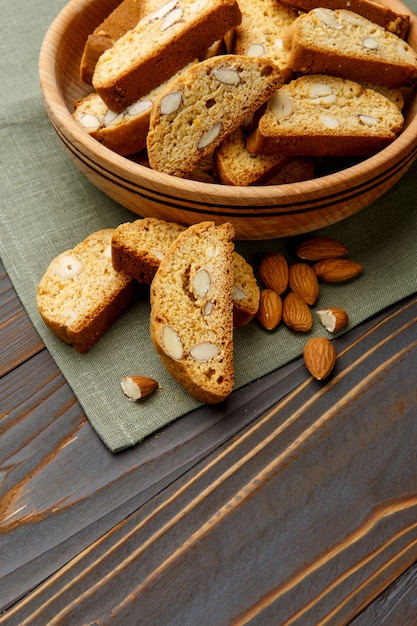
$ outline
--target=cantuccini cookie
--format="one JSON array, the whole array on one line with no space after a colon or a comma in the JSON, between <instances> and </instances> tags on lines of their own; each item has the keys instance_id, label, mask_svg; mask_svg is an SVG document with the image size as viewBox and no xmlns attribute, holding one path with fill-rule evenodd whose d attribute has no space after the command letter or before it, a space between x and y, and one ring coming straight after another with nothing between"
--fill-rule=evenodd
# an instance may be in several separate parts
<instances>
[{"instance_id":1,"label":"cantuccini cookie","mask_svg":"<svg viewBox=\"0 0 417 626\"><path fill-rule=\"evenodd\" d=\"M270 155L255 155L250 153L246 148L246 136L243 128L239 127L224 140L214 153L213 158L214 167L216 175L223 184L238 186L259 185L266 183L288 163L288 157L280 154Z\"/></svg>"},{"instance_id":2,"label":"cantuccini cookie","mask_svg":"<svg viewBox=\"0 0 417 626\"><path fill-rule=\"evenodd\" d=\"M332 10L339 9L347 9L364 17L370 21L383 27L387 30L404 39L409 29L410 15L405 13L399 13L392 8L371 0L279 0L287 5L304 12L308 12L316 8L327 8Z\"/></svg>"},{"instance_id":3,"label":"cantuccini cookie","mask_svg":"<svg viewBox=\"0 0 417 626\"><path fill-rule=\"evenodd\" d=\"M246 148L246 136L243 129L239 128L222 142L221 146L215 151L213 158L216 175L222 183L237 186L276 184L287 184L310 179L314 177L314 163L312 159L286 156L278 153L273 155L253 154Z\"/></svg>"},{"instance_id":4,"label":"cantuccini cookie","mask_svg":"<svg viewBox=\"0 0 417 626\"><path fill-rule=\"evenodd\" d=\"M114 230L112 241L112 257L113 267L118 271L126 274L140 282L150 285L161 262L167 253L170 247L181 233L185 231L186 227L174 222L169 222L155 218L149 217L122 224ZM259 288L252 268L240 254L234 250L233 283L233 324L235 328L243 326L253 319L258 309L259 303Z\"/></svg>"},{"instance_id":5,"label":"cantuccini cookie","mask_svg":"<svg viewBox=\"0 0 417 626\"><path fill-rule=\"evenodd\" d=\"M234 387L233 326L233 304L232 300L233 278L234 229L229 222L217 227L211 222L202 222L189 227L180 235L169 249L156 272L150 289L151 307L150 329L151 338L165 368L193 397L202 402L213 404L227 399Z\"/></svg>"},{"instance_id":6,"label":"cantuccini cookie","mask_svg":"<svg viewBox=\"0 0 417 626\"><path fill-rule=\"evenodd\" d=\"M285 85L271 98L255 132L248 138L247 148L255 154L281 154L311 156L344 155L366 156L376 152L393 141L402 128L404 119L397 105L380 93L352 81L325 75L307 75L296 79Z\"/></svg>"},{"instance_id":7,"label":"cantuccini cookie","mask_svg":"<svg viewBox=\"0 0 417 626\"><path fill-rule=\"evenodd\" d=\"M74 103L73 117L92 137L111 150L123 156L132 155L146 148L146 143L152 106L157 97L164 90L171 79L157 87L121 112L117 113L109 109L100 96L96 93L90 94ZM189 64L173 77L178 76L193 64Z\"/></svg>"},{"instance_id":8,"label":"cantuccini cookie","mask_svg":"<svg viewBox=\"0 0 417 626\"><path fill-rule=\"evenodd\" d=\"M282 3L278 0L239 0L239 5L242 12L242 23L234 29L233 36L232 53L258 57L270 58L279 68L284 82L290 79L293 73L287 62L287 52L283 46L283 37L286 30L298 16L298 11Z\"/></svg>"},{"instance_id":9,"label":"cantuccini cookie","mask_svg":"<svg viewBox=\"0 0 417 626\"><path fill-rule=\"evenodd\" d=\"M351 11L319 8L299 16L287 29L283 41L284 47L288 52L288 64L294 71L309 74L316 74L320 73L349 79L360 82L366 81L390 87L399 87L411 84L417 77L417 54L408 43L382 27Z\"/></svg>"},{"instance_id":10,"label":"cantuccini cookie","mask_svg":"<svg viewBox=\"0 0 417 626\"><path fill-rule=\"evenodd\" d=\"M94 71L97 62L100 56L107 50L123 35L137 24L146 12L150 0L123 0L94 30L88 37L84 47L80 65L80 77L86 84L91 84Z\"/></svg>"},{"instance_id":11,"label":"cantuccini cookie","mask_svg":"<svg viewBox=\"0 0 417 626\"><path fill-rule=\"evenodd\" d=\"M114 229L103 229L92 234L72 249L65 251L52 260L38 286L37 295L37 305L41 316L46 324L57 336L80 352L87 352L98 340L134 299L138 290L138 284L126 274L115 271L112 266L111 255L111 240Z\"/></svg>"},{"instance_id":12,"label":"cantuccini cookie","mask_svg":"<svg viewBox=\"0 0 417 626\"><path fill-rule=\"evenodd\" d=\"M236 0L170 0L155 11L147 14L136 26L120 37L112 47L101 55L96 65L92 81L94 88L112 111L120 112L169 78L196 58L203 58L209 46L221 39L228 30L240 23L241 13Z\"/></svg>"},{"instance_id":13,"label":"cantuccini cookie","mask_svg":"<svg viewBox=\"0 0 417 626\"><path fill-rule=\"evenodd\" d=\"M159 97L152 111L147 142L148 156L151 167L162 172L185 178L200 161L213 151L225 138L245 121L249 115L255 111L278 89L282 82L279 68L267 59L235 55L215 56L195 65L177 79L169 84L169 88Z\"/></svg>"},{"instance_id":14,"label":"cantuccini cookie","mask_svg":"<svg viewBox=\"0 0 417 626\"><path fill-rule=\"evenodd\" d=\"M150 112L152 107L152 100L148 97L143 97L119 114L110 110L98 94L92 93L74 103L73 117L86 131L92 137L111 150L123 156L133 154L144 149L146 145L146 140L149 127Z\"/></svg>"}]
</instances>

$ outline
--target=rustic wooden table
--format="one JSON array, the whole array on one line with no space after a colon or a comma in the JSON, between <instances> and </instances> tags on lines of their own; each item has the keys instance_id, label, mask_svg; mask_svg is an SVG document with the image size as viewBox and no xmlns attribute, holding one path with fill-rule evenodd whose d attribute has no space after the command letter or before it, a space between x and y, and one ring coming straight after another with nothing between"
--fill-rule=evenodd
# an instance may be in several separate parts
<instances>
[{"instance_id":1,"label":"rustic wooden table","mask_svg":"<svg viewBox=\"0 0 417 626\"><path fill-rule=\"evenodd\" d=\"M0 433L1 474L0 527L0 624L149 624L160 626L251 624L269 625L350 624L357 626L409 626L417 624L417 384L417 296L409 298L335 340L339 356L334 377L324 385L310 379L300 359L233 394L226 406L198 409L134 448L114 456L101 443L26 315L7 276L0 265Z\"/></svg>"}]
</instances>

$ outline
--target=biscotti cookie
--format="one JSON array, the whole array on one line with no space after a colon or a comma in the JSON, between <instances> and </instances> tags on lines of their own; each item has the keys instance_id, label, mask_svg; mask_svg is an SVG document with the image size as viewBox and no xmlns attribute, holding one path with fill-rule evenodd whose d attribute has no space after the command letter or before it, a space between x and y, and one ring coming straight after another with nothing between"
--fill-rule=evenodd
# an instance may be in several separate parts
<instances>
[{"instance_id":1,"label":"biscotti cookie","mask_svg":"<svg viewBox=\"0 0 417 626\"><path fill-rule=\"evenodd\" d=\"M282 39L287 27L299 16L297 11L283 4L278 0L239 0L239 5L242 12L242 23L234 29L232 52L236 54L269 58L280 68L284 83L292 77L292 72L287 63L287 53L284 49Z\"/></svg>"},{"instance_id":2,"label":"biscotti cookie","mask_svg":"<svg viewBox=\"0 0 417 626\"><path fill-rule=\"evenodd\" d=\"M239 128L226 139L214 154L213 158L216 174L222 183L237 186L273 184L278 185L308 180L314 177L314 164L313 159L284 156L280 154L274 155L255 155L246 148L246 137L243 129Z\"/></svg>"},{"instance_id":3,"label":"biscotti cookie","mask_svg":"<svg viewBox=\"0 0 417 626\"><path fill-rule=\"evenodd\" d=\"M359 82L370 82L391 87L398 87L410 84L417 78L417 54L405 41L359 15L349 11L318 8L299 16L286 31L283 41L285 49L288 50L288 64L294 71L309 74L327 74L353 80Z\"/></svg>"},{"instance_id":4,"label":"biscotti cookie","mask_svg":"<svg viewBox=\"0 0 417 626\"><path fill-rule=\"evenodd\" d=\"M148 217L119 225L114 231L112 239L112 262L115 270L126 274L140 282L150 285L161 262L167 253L170 247L181 233L185 231L186 227L175 223ZM259 288L252 268L241 255L234 250L233 288L233 324L235 328L242 326L252 320L258 310L259 302Z\"/></svg>"},{"instance_id":5,"label":"biscotti cookie","mask_svg":"<svg viewBox=\"0 0 417 626\"><path fill-rule=\"evenodd\" d=\"M112 47L117 40L129 30L135 27L141 19L148 14L157 10L162 6L167 4L167 0L123 0L114 10L88 37L83 53L80 66L80 74L82 81L88 84L92 84L92 79L96 64L100 56L107 50ZM219 40L211 45L209 49L204 53L203 58L217 54L225 53L225 45L223 40Z\"/></svg>"},{"instance_id":6,"label":"biscotti cookie","mask_svg":"<svg viewBox=\"0 0 417 626\"><path fill-rule=\"evenodd\" d=\"M137 283L125 274L116 272L112 267L111 254L111 240L114 229L103 229L92 234L72 249L66 251L52 260L38 286L37 295L37 305L41 316L46 324L57 336L80 352L87 352L102 336L133 300L137 292Z\"/></svg>"},{"instance_id":7,"label":"biscotti cookie","mask_svg":"<svg viewBox=\"0 0 417 626\"><path fill-rule=\"evenodd\" d=\"M152 13L147 15L132 29L124 35L108 50L102 54L96 65L92 81L95 89L111 110L119 112L165 81L196 58L203 58L208 47L222 38L229 29L240 23L241 14L236 0L171 0Z\"/></svg>"},{"instance_id":8,"label":"biscotti cookie","mask_svg":"<svg viewBox=\"0 0 417 626\"><path fill-rule=\"evenodd\" d=\"M379 92L387 98L396 105L399 110L402 111L404 107L405 102L404 95L400 88L396 89L374 84L374 83L365 82L361 83L363 87Z\"/></svg>"},{"instance_id":9,"label":"biscotti cookie","mask_svg":"<svg viewBox=\"0 0 417 626\"><path fill-rule=\"evenodd\" d=\"M81 80L88 84L92 84L92 78L96 64L100 56L114 44L119 38L136 25L145 14L147 2L146 0L123 0L94 30L88 37L84 48L80 66L80 72Z\"/></svg>"},{"instance_id":10,"label":"biscotti cookie","mask_svg":"<svg viewBox=\"0 0 417 626\"><path fill-rule=\"evenodd\" d=\"M288 157L281 155L253 155L246 148L246 136L243 128L241 126L226 138L214 153L213 158L214 168L217 176L223 184L238 186L260 185L269 181L288 161Z\"/></svg>"},{"instance_id":11,"label":"biscotti cookie","mask_svg":"<svg viewBox=\"0 0 417 626\"><path fill-rule=\"evenodd\" d=\"M249 323L255 316L259 308L260 294L260 290L255 277L252 266L235 250L234 255L233 282L233 324L234 328L239 328Z\"/></svg>"},{"instance_id":12,"label":"biscotti cookie","mask_svg":"<svg viewBox=\"0 0 417 626\"><path fill-rule=\"evenodd\" d=\"M150 127L147 140L148 157L152 168L163 172L185 178L206 155L210 153L254 111L260 107L281 85L281 77L279 68L267 59L235 55L225 55L211 58L192 67L176 80L170 83L169 87L156 101L151 114Z\"/></svg>"},{"instance_id":13,"label":"biscotti cookie","mask_svg":"<svg viewBox=\"0 0 417 626\"><path fill-rule=\"evenodd\" d=\"M146 147L146 140L149 129L150 116L153 103L170 82L168 81L152 90L148 95L144 96L120 113L112 112L97 93L90 94L74 103L75 109L72 115L90 135L108 148L121 155L126 156L139 152ZM180 75L185 68L176 74Z\"/></svg>"},{"instance_id":14,"label":"biscotti cookie","mask_svg":"<svg viewBox=\"0 0 417 626\"><path fill-rule=\"evenodd\" d=\"M162 261L152 283L150 293L151 308L150 325L151 338L165 368L192 396L201 402L217 403L228 397L234 385L233 338L233 306L232 302L234 231L229 222L217 227L211 222L201 222L186 229L175 241Z\"/></svg>"},{"instance_id":15,"label":"biscotti cookie","mask_svg":"<svg viewBox=\"0 0 417 626\"><path fill-rule=\"evenodd\" d=\"M247 145L248 150L256 154L278 154L313 156L340 155L361 156L369 155L381 149L393 141L403 125L403 117L397 106L383 95L349 80L323 75L305 75L283 86L270 100L266 111L260 120L256 131L248 138Z\"/></svg>"},{"instance_id":16,"label":"biscotti cookie","mask_svg":"<svg viewBox=\"0 0 417 626\"><path fill-rule=\"evenodd\" d=\"M121 224L115 229L112 238L112 261L114 269L119 272L123 272L140 282L150 285L161 262L171 245L186 228L185 226L151 217L144 218Z\"/></svg>"},{"instance_id":17,"label":"biscotti cookie","mask_svg":"<svg viewBox=\"0 0 417 626\"><path fill-rule=\"evenodd\" d=\"M392 8L370 0L280 0L285 4L304 12L308 12L316 8L326 8L334 10L339 9L347 9L364 17L370 21L383 27L387 30L402 38L406 37L409 27L410 16L407 14L399 13Z\"/></svg>"},{"instance_id":18,"label":"biscotti cookie","mask_svg":"<svg viewBox=\"0 0 417 626\"><path fill-rule=\"evenodd\" d=\"M144 149L146 145L146 139L149 128L150 113L152 106L152 99L144 97L130 106L121 113L116 113L110 110L98 94L92 93L74 103L73 117L92 137L111 150L123 156L133 154Z\"/></svg>"}]
</instances>

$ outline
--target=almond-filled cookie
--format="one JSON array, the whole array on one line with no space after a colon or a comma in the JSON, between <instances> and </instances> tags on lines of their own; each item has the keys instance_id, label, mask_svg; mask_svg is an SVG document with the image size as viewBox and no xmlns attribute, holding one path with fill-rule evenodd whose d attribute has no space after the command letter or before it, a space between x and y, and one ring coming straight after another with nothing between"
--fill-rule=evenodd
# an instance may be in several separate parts
<instances>
[{"instance_id":1,"label":"almond-filled cookie","mask_svg":"<svg viewBox=\"0 0 417 626\"><path fill-rule=\"evenodd\" d=\"M74 101L74 107L73 118L84 128L89 135L111 150L123 156L133 154L142 150L146 145L146 139L149 127L150 112L152 107L152 100L148 97L143 97L119 114L111 111L97 93L91 93L81 99Z\"/></svg>"},{"instance_id":2,"label":"almond-filled cookie","mask_svg":"<svg viewBox=\"0 0 417 626\"><path fill-rule=\"evenodd\" d=\"M112 260L114 269L125 273L140 282L150 285L160 264L170 247L181 233L185 231L186 227L176 223L148 217L119 225L115 230L112 239ZM234 250L233 286L233 323L235 328L245 325L254 318L259 306L260 291L252 268L240 254Z\"/></svg>"},{"instance_id":3,"label":"almond-filled cookie","mask_svg":"<svg viewBox=\"0 0 417 626\"><path fill-rule=\"evenodd\" d=\"M218 178L225 184L236 186L261 185L268 184L283 184L311 179L314 175L314 164L312 159L291 157L277 153L272 155L254 154L248 151L246 147L246 137L243 129L239 128L223 141L221 145L215 152L213 156L214 167Z\"/></svg>"},{"instance_id":4,"label":"almond-filled cookie","mask_svg":"<svg viewBox=\"0 0 417 626\"><path fill-rule=\"evenodd\" d=\"M283 87L271 98L255 132L247 140L247 149L255 154L278 154L313 156L339 155L352 156L367 156L376 152L392 142L404 124L403 116L396 104L380 93L349 80L323 75L306 75L292 81Z\"/></svg>"},{"instance_id":5,"label":"almond-filled cookie","mask_svg":"<svg viewBox=\"0 0 417 626\"><path fill-rule=\"evenodd\" d=\"M234 386L233 313L233 273L234 229L229 222L217 227L211 222L202 222L189 227L178 237L162 260L152 283L150 293L151 305L150 328L152 341L166 369L193 397L202 402L212 404L217 403L228 397Z\"/></svg>"},{"instance_id":6,"label":"almond-filled cookie","mask_svg":"<svg viewBox=\"0 0 417 626\"><path fill-rule=\"evenodd\" d=\"M221 39L232 28L241 22L241 13L236 0L168 0L167 2L141 19L139 23L120 37L112 47L101 55L95 67L92 82L93 86L111 110L120 112L172 76L178 71L196 58L204 58L207 50L213 43Z\"/></svg>"},{"instance_id":7,"label":"almond-filled cookie","mask_svg":"<svg viewBox=\"0 0 417 626\"><path fill-rule=\"evenodd\" d=\"M238 186L261 185L267 182L288 164L289 158L283 154L265 155L254 155L246 149L246 138L244 129L241 126L229 135L215 151L213 157L214 170L216 175L223 184Z\"/></svg>"},{"instance_id":8,"label":"almond-filled cookie","mask_svg":"<svg viewBox=\"0 0 417 626\"><path fill-rule=\"evenodd\" d=\"M347 9L364 17L370 21L382 26L388 31L393 33L402 38L405 38L409 29L410 15L403 13L399 13L392 8L378 3L373 0L342 0L280 0L285 4L304 12L308 12L316 8L327 8L332 10L339 9Z\"/></svg>"},{"instance_id":9,"label":"almond-filled cookie","mask_svg":"<svg viewBox=\"0 0 417 626\"><path fill-rule=\"evenodd\" d=\"M117 113L109 109L100 96L95 92L75 101L73 117L92 137L108 148L121 155L126 156L139 152L145 148L149 125L150 116L153 103L165 88L170 79L154 89L148 94L140 98L121 112ZM183 68L177 74L187 69Z\"/></svg>"},{"instance_id":10,"label":"almond-filled cookie","mask_svg":"<svg viewBox=\"0 0 417 626\"><path fill-rule=\"evenodd\" d=\"M242 23L233 30L233 41L232 52L236 54L259 57L269 58L279 67L282 75L283 81L287 82L292 76L292 72L287 63L287 52L283 47L283 37L286 30L298 16L298 12L277 0L239 0L239 5L242 12Z\"/></svg>"},{"instance_id":11,"label":"almond-filled cookie","mask_svg":"<svg viewBox=\"0 0 417 626\"><path fill-rule=\"evenodd\" d=\"M80 76L82 80L88 84L91 84L95 66L100 56L107 50L123 35L130 29L134 27L149 9L152 4L152 0L122 0L118 5L94 30L88 37L82 55L80 66Z\"/></svg>"},{"instance_id":12,"label":"almond-filled cookie","mask_svg":"<svg viewBox=\"0 0 417 626\"><path fill-rule=\"evenodd\" d=\"M390 87L398 87L410 85L417 77L417 53L404 40L380 26L353 12L341 9L335 11L323 8L318 8L298 17L288 28L283 39L284 48L288 51L287 61L292 70L308 74L322 73L362 82L366 81Z\"/></svg>"},{"instance_id":13,"label":"almond-filled cookie","mask_svg":"<svg viewBox=\"0 0 417 626\"><path fill-rule=\"evenodd\" d=\"M115 271L112 266L111 255L111 239L114 229L103 229L92 234L73 248L62 253L52 260L38 286L37 295L37 304L41 317L54 334L80 352L87 352L102 336L105 332L135 298L139 285L126 274Z\"/></svg>"},{"instance_id":14,"label":"almond-filled cookie","mask_svg":"<svg viewBox=\"0 0 417 626\"><path fill-rule=\"evenodd\" d=\"M210 58L195 65L177 79L171 82L168 89L157 100L152 111L147 142L149 162L152 168L163 172L185 178L203 158L212 152L225 138L237 128L279 88L282 82L280 70L272 61L264 58L254 58L237 55L225 55Z\"/></svg>"}]
</instances>

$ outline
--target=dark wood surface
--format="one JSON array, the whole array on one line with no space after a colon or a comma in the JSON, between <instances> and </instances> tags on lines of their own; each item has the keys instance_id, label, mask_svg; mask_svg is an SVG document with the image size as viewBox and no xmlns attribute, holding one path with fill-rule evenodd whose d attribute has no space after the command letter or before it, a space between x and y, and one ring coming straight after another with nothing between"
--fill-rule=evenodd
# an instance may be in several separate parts
<instances>
[{"instance_id":1,"label":"dark wood surface","mask_svg":"<svg viewBox=\"0 0 417 626\"><path fill-rule=\"evenodd\" d=\"M417 296L406 299L335 340L338 358L334 375L325 385L309 378L301 358L236 392L223 407L204 407L185 416L136 447L114 456L103 446L23 310L4 270L0 265L0 480L0 624L111 624L194 625L253 624L268 625L351 624L355 626L409 626L417 624Z\"/></svg>"}]
</instances>

